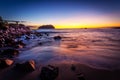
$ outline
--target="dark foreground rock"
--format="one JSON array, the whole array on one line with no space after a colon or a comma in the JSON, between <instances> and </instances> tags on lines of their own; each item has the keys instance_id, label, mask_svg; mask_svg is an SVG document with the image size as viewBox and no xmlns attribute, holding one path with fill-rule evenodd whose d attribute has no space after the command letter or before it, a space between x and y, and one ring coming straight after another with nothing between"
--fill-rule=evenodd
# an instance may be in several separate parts
<instances>
[{"instance_id":1,"label":"dark foreground rock","mask_svg":"<svg viewBox=\"0 0 120 80\"><path fill-rule=\"evenodd\" d=\"M12 65L14 61L9 59L0 59L0 68L4 68L8 67Z\"/></svg>"},{"instance_id":2,"label":"dark foreground rock","mask_svg":"<svg viewBox=\"0 0 120 80\"><path fill-rule=\"evenodd\" d=\"M85 80L84 75L81 73L77 74L77 76L78 80Z\"/></svg>"},{"instance_id":3,"label":"dark foreground rock","mask_svg":"<svg viewBox=\"0 0 120 80\"><path fill-rule=\"evenodd\" d=\"M41 73L39 77L40 77L40 80L54 80L58 77L59 71L58 67L53 67L55 66L48 65L48 67L42 67Z\"/></svg>"},{"instance_id":4,"label":"dark foreground rock","mask_svg":"<svg viewBox=\"0 0 120 80\"><path fill-rule=\"evenodd\" d=\"M20 72L27 73L31 72L35 70L35 64L34 60L31 60L24 63L17 63L14 68L16 70Z\"/></svg>"},{"instance_id":5,"label":"dark foreground rock","mask_svg":"<svg viewBox=\"0 0 120 80\"><path fill-rule=\"evenodd\" d=\"M75 65L72 64L71 69L72 71L76 71L76 69Z\"/></svg>"},{"instance_id":6,"label":"dark foreground rock","mask_svg":"<svg viewBox=\"0 0 120 80\"><path fill-rule=\"evenodd\" d=\"M19 51L15 49L5 49L7 50L3 50L3 51L0 55L1 57L12 58L18 55L19 53Z\"/></svg>"}]
</instances>

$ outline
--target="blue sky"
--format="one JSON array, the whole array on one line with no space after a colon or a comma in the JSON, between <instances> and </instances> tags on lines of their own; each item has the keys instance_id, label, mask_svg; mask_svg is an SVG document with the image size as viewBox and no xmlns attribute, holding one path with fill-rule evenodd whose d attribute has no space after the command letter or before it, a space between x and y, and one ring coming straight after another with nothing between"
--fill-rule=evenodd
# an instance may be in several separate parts
<instances>
[{"instance_id":1,"label":"blue sky","mask_svg":"<svg viewBox=\"0 0 120 80\"><path fill-rule=\"evenodd\" d=\"M5 19L20 20L29 21L27 22L32 22L34 24L65 24L66 22L66 26L70 21L70 23L72 22L78 25L79 21L82 21L82 19L86 19L85 21L80 24L82 24L86 23L87 24L91 24L94 22L89 22L86 20L91 19L92 21L92 17L96 16L94 20L96 20L98 16L98 20L101 16L102 17L104 18L100 20L104 20L107 22L105 23L112 22L120 22L120 1L118 0L1 0L0 5L0 16L1 16ZM88 19L86 18L87 16L88 18ZM98 23L97 21L96 24ZM85 22L86 21L88 22Z\"/></svg>"}]
</instances>

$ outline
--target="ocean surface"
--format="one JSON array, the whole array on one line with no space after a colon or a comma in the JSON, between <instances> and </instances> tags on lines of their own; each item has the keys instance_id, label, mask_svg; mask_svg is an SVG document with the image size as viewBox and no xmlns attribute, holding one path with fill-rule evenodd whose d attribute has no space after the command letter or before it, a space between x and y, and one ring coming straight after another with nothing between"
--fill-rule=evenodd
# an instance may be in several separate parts
<instances>
[{"instance_id":1,"label":"ocean surface","mask_svg":"<svg viewBox=\"0 0 120 80\"><path fill-rule=\"evenodd\" d=\"M70 29L68 30L36 30L39 32L48 32L49 36L50 37L45 36L42 38L38 38L32 39L28 41L23 41L27 44L26 49L22 50L21 51L20 55L16 58L18 62L30 60L35 60L36 64L39 65L45 65L53 63L70 63L70 64L74 63L78 63L87 65L91 67L103 69L117 70L120 69L120 29ZM54 36L58 36L58 35L62 37L62 39L57 41L53 39Z\"/></svg>"}]
</instances>

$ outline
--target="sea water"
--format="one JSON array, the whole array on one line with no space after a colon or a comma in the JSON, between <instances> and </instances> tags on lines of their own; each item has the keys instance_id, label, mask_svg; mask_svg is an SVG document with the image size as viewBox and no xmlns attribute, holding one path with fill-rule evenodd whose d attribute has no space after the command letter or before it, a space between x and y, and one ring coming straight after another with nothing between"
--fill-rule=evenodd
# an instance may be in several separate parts
<instances>
[{"instance_id":1,"label":"sea water","mask_svg":"<svg viewBox=\"0 0 120 80\"><path fill-rule=\"evenodd\" d=\"M29 49L27 49L23 51L21 51L21 54L17 57L17 61L24 61L31 60L31 59L35 60L37 64L45 64L66 62L71 63L77 62L78 63L87 65L91 67L97 68L101 68L113 70L120 69L120 29L66 29L68 30L64 29L60 30L46 30L48 31L42 30L36 30L39 32L48 32L49 34L49 38L44 38L41 43L43 44L39 45L39 39L34 39L27 41L28 46L33 45L35 45ZM62 39L58 41L54 40L53 37L58 35L62 37ZM52 40L47 40L47 39L51 39Z\"/></svg>"}]
</instances>

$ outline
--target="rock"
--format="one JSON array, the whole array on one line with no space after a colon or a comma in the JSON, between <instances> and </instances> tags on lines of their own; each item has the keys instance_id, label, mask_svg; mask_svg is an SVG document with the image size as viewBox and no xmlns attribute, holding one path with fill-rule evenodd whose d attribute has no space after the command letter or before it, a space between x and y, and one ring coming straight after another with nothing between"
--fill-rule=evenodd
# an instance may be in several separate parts
<instances>
[{"instance_id":1,"label":"rock","mask_svg":"<svg viewBox=\"0 0 120 80\"><path fill-rule=\"evenodd\" d=\"M40 45L43 45L43 43L41 42L37 43Z\"/></svg>"},{"instance_id":2,"label":"rock","mask_svg":"<svg viewBox=\"0 0 120 80\"><path fill-rule=\"evenodd\" d=\"M56 36L55 35L54 40L61 40L61 36Z\"/></svg>"},{"instance_id":3,"label":"rock","mask_svg":"<svg viewBox=\"0 0 120 80\"><path fill-rule=\"evenodd\" d=\"M42 67L41 73L40 76L40 80L55 80L57 77L59 73L59 71L58 67L53 67L55 66L48 65L48 67Z\"/></svg>"},{"instance_id":4,"label":"rock","mask_svg":"<svg viewBox=\"0 0 120 80\"><path fill-rule=\"evenodd\" d=\"M77 76L78 80L85 80L84 75L81 73L77 74Z\"/></svg>"},{"instance_id":5,"label":"rock","mask_svg":"<svg viewBox=\"0 0 120 80\"><path fill-rule=\"evenodd\" d=\"M17 70L20 70L18 71L22 72L26 73L31 72L35 70L35 64L34 60L29 60L31 61L28 61L24 63L17 63L14 68Z\"/></svg>"},{"instance_id":6,"label":"rock","mask_svg":"<svg viewBox=\"0 0 120 80\"><path fill-rule=\"evenodd\" d=\"M1 55L8 58L12 58L18 55L19 53L19 51L15 49L7 49L3 51Z\"/></svg>"},{"instance_id":7,"label":"rock","mask_svg":"<svg viewBox=\"0 0 120 80\"><path fill-rule=\"evenodd\" d=\"M4 68L8 67L12 65L14 61L9 59L0 59L0 68Z\"/></svg>"},{"instance_id":8,"label":"rock","mask_svg":"<svg viewBox=\"0 0 120 80\"><path fill-rule=\"evenodd\" d=\"M19 44L15 47L17 48L21 48L19 49L24 48L24 46Z\"/></svg>"},{"instance_id":9,"label":"rock","mask_svg":"<svg viewBox=\"0 0 120 80\"><path fill-rule=\"evenodd\" d=\"M19 41L15 43L18 45L20 45L24 47L25 46L26 46L25 42L24 44L23 41Z\"/></svg>"},{"instance_id":10,"label":"rock","mask_svg":"<svg viewBox=\"0 0 120 80\"><path fill-rule=\"evenodd\" d=\"M72 71L76 71L76 67L72 64L71 69Z\"/></svg>"}]
</instances>

